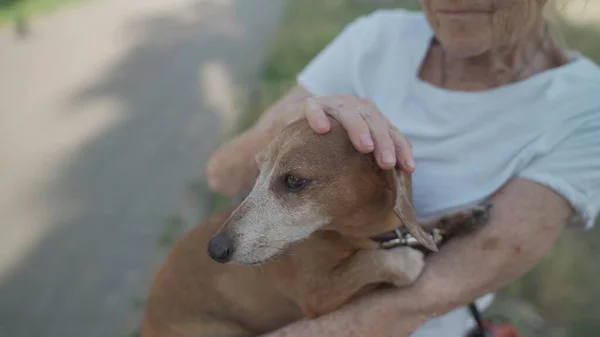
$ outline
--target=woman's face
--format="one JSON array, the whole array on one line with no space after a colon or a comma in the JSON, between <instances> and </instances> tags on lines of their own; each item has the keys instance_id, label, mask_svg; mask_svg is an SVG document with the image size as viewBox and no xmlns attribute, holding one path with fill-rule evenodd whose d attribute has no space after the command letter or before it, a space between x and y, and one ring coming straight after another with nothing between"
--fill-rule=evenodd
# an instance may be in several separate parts
<instances>
[{"instance_id":1,"label":"woman's face","mask_svg":"<svg viewBox=\"0 0 600 337\"><path fill-rule=\"evenodd\" d=\"M505 49L509 49L527 34L530 34L541 21L542 17L542 10L547 0L420 0L423 9L431 26L434 30L437 38L446 50L461 57L472 57L491 51L501 51Z\"/></svg>"}]
</instances>

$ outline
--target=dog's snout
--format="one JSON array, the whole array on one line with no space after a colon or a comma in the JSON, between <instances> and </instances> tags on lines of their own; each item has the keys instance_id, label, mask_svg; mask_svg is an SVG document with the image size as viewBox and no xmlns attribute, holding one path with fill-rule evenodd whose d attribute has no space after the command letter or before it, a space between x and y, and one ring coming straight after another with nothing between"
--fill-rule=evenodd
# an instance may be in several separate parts
<instances>
[{"instance_id":1,"label":"dog's snout","mask_svg":"<svg viewBox=\"0 0 600 337\"><path fill-rule=\"evenodd\" d=\"M233 244L231 239L227 235L223 234L219 234L211 238L208 245L208 253L211 258L216 261L220 263L224 263L229 262L233 253Z\"/></svg>"}]
</instances>

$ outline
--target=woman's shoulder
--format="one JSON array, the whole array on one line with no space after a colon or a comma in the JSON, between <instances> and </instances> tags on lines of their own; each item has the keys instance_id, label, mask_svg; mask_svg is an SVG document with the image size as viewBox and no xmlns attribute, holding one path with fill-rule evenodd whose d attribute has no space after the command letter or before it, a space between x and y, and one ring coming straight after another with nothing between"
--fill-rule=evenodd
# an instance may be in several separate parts
<instances>
[{"instance_id":1,"label":"woman's shoulder","mask_svg":"<svg viewBox=\"0 0 600 337\"><path fill-rule=\"evenodd\" d=\"M546 92L546 97L553 101L559 106L569 107L576 106L580 105L594 108L598 117L600 110L600 99L597 94L600 93L600 66L591 59L575 51L568 51L571 58L571 62L558 68L553 69L541 74L541 76L549 76L551 85Z\"/></svg>"},{"instance_id":2,"label":"woman's shoulder","mask_svg":"<svg viewBox=\"0 0 600 337\"><path fill-rule=\"evenodd\" d=\"M571 62L563 66L563 69L559 69L557 72L559 77L565 80L570 80L575 87L590 87L595 90L600 87L600 65L593 60L579 52L575 50L568 50L567 53L571 60Z\"/></svg>"},{"instance_id":3,"label":"woman's shoulder","mask_svg":"<svg viewBox=\"0 0 600 337\"><path fill-rule=\"evenodd\" d=\"M329 93L350 93L363 95L366 88L377 90L389 79L398 78L397 73L403 70L397 67L405 67L413 58L414 53L423 53L417 46L424 45L429 35L428 26L423 14L419 12L413 12L403 9L380 9L359 17L345 26L339 34L322 50L313 58L297 77L297 81L314 94L323 95ZM389 73L393 73L394 77L386 77Z\"/></svg>"}]
</instances>

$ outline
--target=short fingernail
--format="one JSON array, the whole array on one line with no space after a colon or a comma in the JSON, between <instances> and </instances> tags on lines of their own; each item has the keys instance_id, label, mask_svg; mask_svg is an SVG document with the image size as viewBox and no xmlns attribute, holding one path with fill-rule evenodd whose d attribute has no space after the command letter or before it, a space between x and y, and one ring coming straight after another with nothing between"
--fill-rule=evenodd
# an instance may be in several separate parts
<instances>
[{"instance_id":1,"label":"short fingernail","mask_svg":"<svg viewBox=\"0 0 600 337\"><path fill-rule=\"evenodd\" d=\"M316 127L319 129L326 129L327 127L327 120L323 118L318 118L316 122Z\"/></svg>"},{"instance_id":2,"label":"short fingernail","mask_svg":"<svg viewBox=\"0 0 600 337\"><path fill-rule=\"evenodd\" d=\"M361 145L368 148L372 148L374 145L370 135L368 134L364 134L360 136L360 139Z\"/></svg>"},{"instance_id":3,"label":"short fingernail","mask_svg":"<svg viewBox=\"0 0 600 337\"><path fill-rule=\"evenodd\" d=\"M406 166L408 166L410 168L414 169L416 165L413 158L407 158L405 162Z\"/></svg>"},{"instance_id":4,"label":"short fingernail","mask_svg":"<svg viewBox=\"0 0 600 337\"><path fill-rule=\"evenodd\" d=\"M391 151L387 150L386 150L382 152L382 159L383 163L388 164L393 164L395 163L395 159L393 154Z\"/></svg>"}]
</instances>

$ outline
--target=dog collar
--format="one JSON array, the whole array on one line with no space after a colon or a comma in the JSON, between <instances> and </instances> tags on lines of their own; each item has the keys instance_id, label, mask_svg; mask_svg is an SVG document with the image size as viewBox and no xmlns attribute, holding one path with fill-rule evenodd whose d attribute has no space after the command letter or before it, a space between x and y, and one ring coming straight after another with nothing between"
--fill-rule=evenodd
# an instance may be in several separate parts
<instances>
[{"instance_id":1,"label":"dog collar","mask_svg":"<svg viewBox=\"0 0 600 337\"><path fill-rule=\"evenodd\" d=\"M372 238L372 240L378 243L380 249L389 249L401 246L417 247L425 249L418 241L414 236L400 228L397 228L392 231L382 234ZM444 236L441 229L435 228L428 233L436 244L440 244L444 240Z\"/></svg>"}]
</instances>

